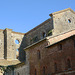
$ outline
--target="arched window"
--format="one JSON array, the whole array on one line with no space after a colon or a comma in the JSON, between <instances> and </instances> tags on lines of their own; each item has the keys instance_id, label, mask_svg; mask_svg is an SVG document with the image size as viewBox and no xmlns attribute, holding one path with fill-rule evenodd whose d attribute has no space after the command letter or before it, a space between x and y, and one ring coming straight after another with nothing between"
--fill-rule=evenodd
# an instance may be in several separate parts
<instances>
[{"instance_id":1,"label":"arched window","mask_svg":"<svg viewBox=\"0 0 75 75\"><path fill-rule=\"evenodd\" d=\"M47 37L46 36L46 33L44 31L42 34L43 38Z\"/></svg>"},{"instance_id":2,"label":"arched window","mask_svg":"<svg viewBox=\"0 0 75 75\"><path fill-rule=\"evenodd\" d=\"M67 67L70 68L71 68L71 64L70 59L67 59Z\"/></svg>"},{"instance_id":3,"label":"arched window","mask_svg":"<svg viewBox=\"0 0 75 75\"><path fill-rule=\"evenodd\" d=\"M57 63L54 63L55 73L57 70Z\"/></svg>"},{"instance_id":4,"label":"arched window","mask_svg":"<svg viewBox=\"0 0 75 75\"><path fill-rule=\"evenodd\" d=\"M41 59L41 55L39 49L37 52L38 59Z\"/></svg>"}]
</instances>

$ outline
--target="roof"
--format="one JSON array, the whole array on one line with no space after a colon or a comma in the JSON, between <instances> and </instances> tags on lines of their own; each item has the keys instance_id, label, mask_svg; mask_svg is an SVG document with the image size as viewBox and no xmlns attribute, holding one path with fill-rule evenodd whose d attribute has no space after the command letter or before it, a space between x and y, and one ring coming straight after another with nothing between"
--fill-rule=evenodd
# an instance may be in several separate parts
<instances>
[{"instance_id":1,"label":"roof","mask_svg":"<svg viewBox=\"0 0 75 75\"><path fill-rule=\"evenodd\" d=\"M50 16L61 13L69 10L75 14L75 12L70 8L65 9L60 11L55 12L50 14Z\"/></svg>"},{"instance_id":2,"label":"roof","mask_svg":"<svg viewBox=\"0 0 75 75\"><path fill-rule=\"evenodd\" d=\"M47 40L51 43L47 46L45 47L49 47L55 44L68 38L75 35L75 29L73 30L69 31L65 33L52 37L47 37Z\"/></svg>"},{"instance_id":3,"label":"roof","mask_svg":"<svg viewBox=\"0 0 75 75\"><path fill-rule=\"evenodd\" d=\"M5 59L0 59L0 66L3 66L14 65L21 63L19 60L15 60L9 61Z\"/></svg>"},{"instance_id":4,"label":"roof","mask_svg":"<svg viewBox=\"0 0 75 75\"><path fill-rule=\"evenodd\" d=\"M26 35L31 32L38 28L44 24L50 21L52 19L50 18L48 19L34 28L27 32Z\"/></svg>"}]
</instances>

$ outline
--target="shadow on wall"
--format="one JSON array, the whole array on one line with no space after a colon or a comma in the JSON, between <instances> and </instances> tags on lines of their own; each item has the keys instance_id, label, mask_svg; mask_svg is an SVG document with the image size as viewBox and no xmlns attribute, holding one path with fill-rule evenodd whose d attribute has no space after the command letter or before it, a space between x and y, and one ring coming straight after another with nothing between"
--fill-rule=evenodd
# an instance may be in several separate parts
<instances>
[{"instance_id":1,"label":"shadow on wall","mask_svg":"<svg viewBox=\"0 0 75 75\"><path fill-rule=\"evenodd\" d=\"M38 29L36 29L33 32L31 32L29 34L26 34L26 35L25 34L22 40L20 47L19 47L19 59L22 62L26 60L26 52L23 49L29 45L33 44L34 43L42 39L44 39L45 37L47 37L47 36L52 36L53 35L53 31L52 31L54 29L54 25L53 25L53 18L50 19L48 19L48 22L44 24L43 24L44 26L39 26L39 27L37 27ZM28 37L31 37L32 38L32 40L29 38ZM40 35L40 33L43 33ZM41 36L42 38L39 38ZM29 34L31 34L31 36ZM28 42L30 42L28 43ZM41 28L42 27L42 28ZM38 31L37 30L38 30ZM34 35L33 34L34 34ZM33 35L33 36L32 36ZM35 37L36 36L36 37ZM30 40L30 41L29 40ZM30 43L30 44L29 44Z\"/></svg>"},{"instance_id":2,"label":"shadow on wall","mask_svg":"<svg viewBox=\"0 0 75 75\"><path fill-rule=\"evenodd\" d=\"M22 62L26 61L26 53L23 49L27 46L26 41L26 37L25 34L22 40L21 44L18 50L19 50L19 58L18 59Z\"/></svg>"}]
</instances>

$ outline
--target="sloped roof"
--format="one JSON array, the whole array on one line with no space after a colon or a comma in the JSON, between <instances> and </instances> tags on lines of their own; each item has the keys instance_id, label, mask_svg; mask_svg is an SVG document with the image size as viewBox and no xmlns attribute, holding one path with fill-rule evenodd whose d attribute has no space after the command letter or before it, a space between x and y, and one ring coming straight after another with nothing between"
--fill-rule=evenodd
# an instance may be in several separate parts
<instances>
[{"instance_id":1,"label":"sloped roof","mask_svg":"<svg viewBox=\"0 0 75 75\"><path fill-rule=\"evenodd\" d=\"M47 37L47 40L51 43L46 47L52 46L52 45L61 41L63 41L63 40L75 35L75 29L70 31L69 31L65 33L52 37Z\"/></svg>"}]
</instances>

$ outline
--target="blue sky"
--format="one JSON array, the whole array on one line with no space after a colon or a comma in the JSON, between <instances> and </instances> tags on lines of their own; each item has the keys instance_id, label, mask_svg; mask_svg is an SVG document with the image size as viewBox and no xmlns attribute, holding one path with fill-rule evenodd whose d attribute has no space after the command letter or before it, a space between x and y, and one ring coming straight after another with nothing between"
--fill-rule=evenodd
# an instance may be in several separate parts
<instances>
[{"instance_id":1,"label":"blue sky","mask_svg":"<svg viewBox=\"0 0 75 75\"><path fill-rule=\"evenodd\" d=\"M50 18L49 14L53 12L54 12L65 9L70 7L71 8L75 11L75 0L0 0L0 29L3 29L8 28L13 29L13 31L25 33L33 28L38 25L45 21L46 19Z\"/></svg>"}]
</instances>

